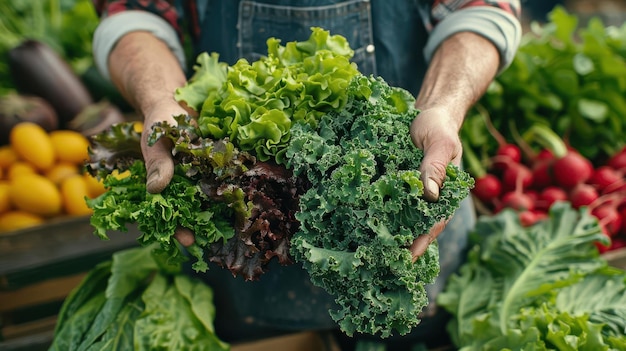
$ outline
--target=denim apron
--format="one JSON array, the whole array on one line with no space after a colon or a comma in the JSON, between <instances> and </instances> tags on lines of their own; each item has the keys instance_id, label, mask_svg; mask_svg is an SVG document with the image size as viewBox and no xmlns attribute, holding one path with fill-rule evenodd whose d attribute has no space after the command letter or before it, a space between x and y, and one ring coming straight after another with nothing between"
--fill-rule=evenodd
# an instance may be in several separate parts
<instances>
[{"instance_id":1,"label":"denim apron","mask_svg":"<svg viewBox=\"0 0 626 351\"><path fill-rule=\"evenodd\" d=\"M306 40L310 35L310 27L317 26L346 37L355 53L353 60L363 74L381 75L390 85L403 87L416 96L426 67L422 52L427 36L421 17L429 3L416 0L345 0L276 0L254 1L232 0L198 1L203 34L195 44L195 54L205 51L219 53L221 61L232 64L241 57L253 61L267 53L266 40L271 37L279 38L283 42ZM217 312L215 325L217 334L226 340L240 340L244 338L265 337L272 334L296 330L334 329L338 326L329 316L328 309L334 307L334 299L324 291L312 285L305 270L298 264L282 267L271 261L268 272L255 282L245 282L240 278L235 278L226 270L213 267L201 277L214 287ZM475 224L474 212L471 201L468 197L439 238L441 273L436 283L428 286L431 313L436 294L443 289L446 279L464 260L468 232ZM439 311L434 317L427 317L405 338L433 337L433 333L444 333L445 316Z\"/></svg>"}]
</instances>

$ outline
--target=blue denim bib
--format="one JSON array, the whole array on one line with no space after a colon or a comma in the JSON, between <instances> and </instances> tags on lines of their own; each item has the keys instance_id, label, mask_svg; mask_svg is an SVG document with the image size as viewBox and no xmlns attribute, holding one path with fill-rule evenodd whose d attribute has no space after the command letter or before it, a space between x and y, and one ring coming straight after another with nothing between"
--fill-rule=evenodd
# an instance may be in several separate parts
<instances>
[{"instance_id":1,"label":"blue denim bib","mask_svg":"<svg viewBox=\"0 0 626 351\"><path fill-rule=\"evenodd\" d=\"M355 53L353 60L363 74L381 75L390 85L402 87L416 95L425 71L426 65L423 55L423 48L427 39L427 32L422 23L421 14L430 5L423 1L411 0L378 1L374 0L267 0L263 1L231 0L209 0L197 2L201 13L201 24L204 34L195 45L196 54L203 51L220 53L220 59L231 64L241 57L252 61L267 53L266 40L271 37L279 38L284 42L306 40L310 35L310 27L317 26L346 37Z\"/></svg>"}]
</instances>

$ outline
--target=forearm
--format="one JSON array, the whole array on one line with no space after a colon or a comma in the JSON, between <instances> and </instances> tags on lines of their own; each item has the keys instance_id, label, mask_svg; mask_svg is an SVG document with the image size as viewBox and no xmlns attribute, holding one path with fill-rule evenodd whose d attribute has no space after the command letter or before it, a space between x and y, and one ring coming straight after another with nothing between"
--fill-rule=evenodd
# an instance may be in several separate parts
<instances>
[{"instance_id":1,"label":"forearm","mask_svg":"<svg viewBox=\"0 0 626 351\"><path fill-rule=\"evenodd\" d=\"M175 89L184 85L186 81L185 75L177 59L166 44L148 32L130 32L122 37L111 52L108 62L108 67L112 81L127 100L144 115L148 114L161 103L174 101L174 95Z\"/></svg>"},{"instance_id":2,"label":"forearm","mask_svg":"<svg viewBox=\"0 0 626 351\"><path fill-rule=\"evenodd\" d=\"M460 32L444 40L435 52L432 58L416 101L416 107L421 110L432 108L443 108L451 118L450 122L456 130L460 129L465 114L471 107L485 92L488 86L497 74L500 62L500 57L497 48L488 40L476 34L469 32Z\"/></svg>"}]
</instances>

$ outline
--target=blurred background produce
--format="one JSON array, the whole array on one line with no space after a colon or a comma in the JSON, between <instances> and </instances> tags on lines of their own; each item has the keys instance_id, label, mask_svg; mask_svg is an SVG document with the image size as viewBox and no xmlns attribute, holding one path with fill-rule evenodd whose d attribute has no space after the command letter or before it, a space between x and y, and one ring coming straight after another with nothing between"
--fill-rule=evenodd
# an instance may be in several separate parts
<instances>
[{"instance_id":1,"label":"blurred background produce","mask_svg":"<svg viewBox=\"0 0 626 351\"><path fill-rule=\"evenodd\" d=\"M87 152L89 143L86 137L77 131L57 129L48 132L38 124L31 122L20 122L13 127L9 136L9 144L0 146L0 233L42 224L47 220L64 216L86 216L93 212L86 206L85 198L93 198L105 192L104 186L96 179L83 171L83 165L88 156Z\"/></svg>"},{"instance_id":2,"label":"blurred background produce","mask_svg":"<svg viewBox=\"0 0 626 351\"><path fill-rule=\"evenodd\" d=\"M623 14L624 2L600 1L596 2L570 1L571 8L589 11L608 9L606 17L596 13L580 15L559 4L542 18L529 22L516 58L508 69L498 76L484 96L469 113L461 132L465 147L464 161L478 181L473 193L480 215L495 214L504 208L513 208L519 211L520 218L528 225L545 218L549 207L554 201L569 201L577 208L584 206L599 219L604 231L612 240L610 247L599 246L601 251L613 250L625 246L626 240L626 160L626 24L616 20L616 15ZM526 14L542 17L533 12Z\"/></svg>"}]
</instances>

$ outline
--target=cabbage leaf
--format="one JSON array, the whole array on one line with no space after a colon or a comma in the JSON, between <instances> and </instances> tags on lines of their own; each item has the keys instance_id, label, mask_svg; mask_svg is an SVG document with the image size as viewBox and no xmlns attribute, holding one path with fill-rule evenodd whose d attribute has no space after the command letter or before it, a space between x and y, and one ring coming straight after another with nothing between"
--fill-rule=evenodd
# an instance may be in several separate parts
<instances>
[{"instance_id":1,"label":"cabbage leaf","mask_svg":"<svg viewBox=\"0 0 626 351\"><path fill-rule=\"evenodd\" d=\"M515 211L506 210L496 215L480 217L473 233L474 246L469 254L468 260L455 275L451 276L445 289L437 298L438 304L454 315L447 327L454 343L462 350L525 350L534 349L557 350L621 350L626 343L626 303L624 292L626 288L626 271L606 267L607 262L600 258L595 242L607 242L597 221L583 208L574 210L568 202L558 202L551 207L548 219L527 227L522 226Z\"/></svg>"}]
</instances>

